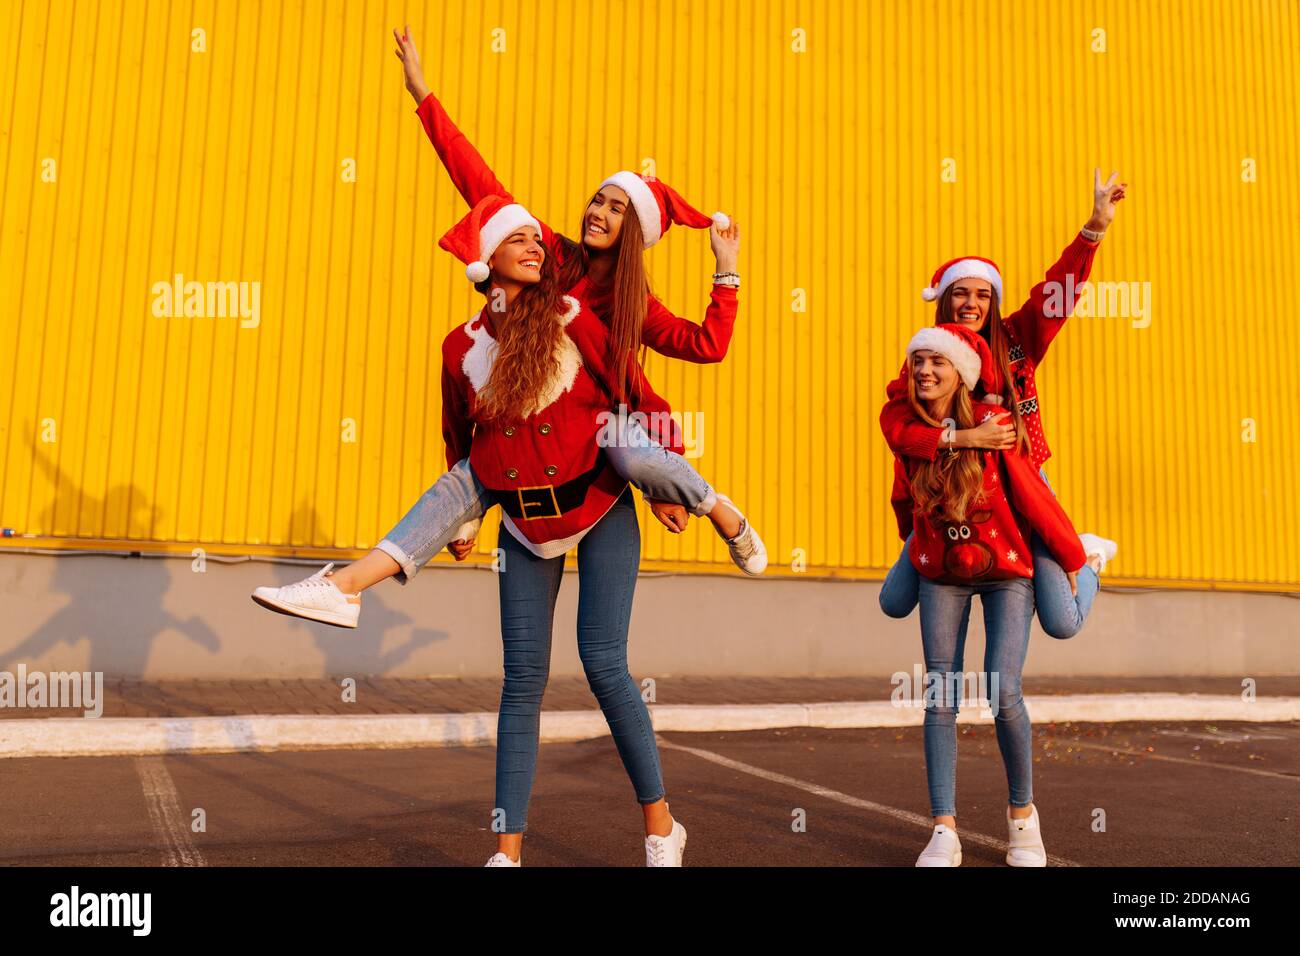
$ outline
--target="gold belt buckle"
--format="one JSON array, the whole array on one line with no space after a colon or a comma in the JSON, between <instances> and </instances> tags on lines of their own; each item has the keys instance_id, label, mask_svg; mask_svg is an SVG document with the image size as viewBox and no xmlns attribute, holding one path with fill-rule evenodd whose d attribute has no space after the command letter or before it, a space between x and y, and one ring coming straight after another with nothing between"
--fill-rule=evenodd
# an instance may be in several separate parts
<instances>
[{"instance_id":1,"label":"gold belt buckle","mask_svg":"<svg viewBox=\"0 0 1300 956\"><path fill-rule=\"evenodd\" d=\"M517 491L521 516L523 520L532 520L540 518L557 517L561 514L555 494L554 485L520 487ZM530 513L530 507L534 509L543 508L551 509L542 513ZM535 494L525 497L525 492L534 492Z\"/></svg>"}]
</instances>

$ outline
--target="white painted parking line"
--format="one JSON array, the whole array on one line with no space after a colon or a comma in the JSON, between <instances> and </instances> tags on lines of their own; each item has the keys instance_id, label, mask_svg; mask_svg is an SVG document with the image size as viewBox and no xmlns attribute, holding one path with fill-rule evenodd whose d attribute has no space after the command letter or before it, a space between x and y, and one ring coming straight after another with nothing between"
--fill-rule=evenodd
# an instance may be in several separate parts
<instances>
[{"instance_id":1,"label":"white painted parking line","mask_svg":"<svg viewBox=\"0 0 1300 956\"><path fill-rule=\"evenodd\" d=\"M1199 733L1179 730L1159 729L1154 733L1165 736L1207 741L1216 743L1239 742L1247 742L1257 740L1279 740L1287 738L1280 734L1259 732L1245 733L1218 731L1207 733Z\"/></svg>"},{"instance_id":2,"label":"white painted parking line","mask_svg":"<svg viewBox=\"0 0 1300 956\"><path fill-rule=\"evenodd\" d=\"M715 764L765 780L794 788L859 809L878 814L932 832L934 827L932 818L857 797L813 783L744 763L707 750L683 745L658 737L660 748L685 752ZM961 829L959 835L962 843L972 843L987 847L1003 855L1008 849L1007 842L971 830ZM1048 866L1077 867L1083 865L1071 860L1048 854Z\"/></svg>"},{"instance_id":3,"label":"white painted parking line","mask_svg":"<svg viewBox=\"0 0 1300 956\"><path fill-rule=\"evenodd\" d=\"M179 796L172 779L160 757L141 757L136 759L135 766L141 782L151 822L164 852L163 866L206 866L206 861L191 839L185 816L180 809Z\"/></svg>"},{"instance_id":4,"label":"white painted parking line","mask_svg":"<svg viewBox=\"0 0 1300 956\"><path fill-rule=\"evenodd\" d=\"M1048 738L1061 745L1095 750L1110 753L1141 757L1146 759L1247 774L1286 780L1293 782L1300 782L1300 774L1274 771L1257 768L1238 766L1212 761L1163 755L1141 750L1117 747L1108 745L1060 738Z\"/></svg>"}]
</instances>

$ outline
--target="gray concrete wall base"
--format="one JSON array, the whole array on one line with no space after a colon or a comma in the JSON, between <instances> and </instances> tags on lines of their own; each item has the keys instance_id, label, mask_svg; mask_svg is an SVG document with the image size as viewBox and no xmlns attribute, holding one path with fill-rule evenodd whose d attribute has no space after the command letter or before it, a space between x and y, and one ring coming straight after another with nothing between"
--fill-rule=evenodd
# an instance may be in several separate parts
<instances>
[{"instance_id":1,"label":"gray concrete wall base","mask_svg":"<svg viewBox=\"0 0 1300 956\"><path fill-rule=\"evenodd\" d=\"M493 676L501 673L496 574L484 569L428 567L406 587L387 581L365 594L361 626L353 632L265 612L248 598L254 586L290 583L313 571L311 566L256 561L226 565L210 559L200 574L188 558L0 553L0 670L90 670L118 677L156 679L235 679L381 675L390 677ZM643 575L638 585L631 632L630 668L638 676L877 676L911 670L922 663L917 616L890 620L877 608L878 583L745 578L737 576ZM1300 673L1300 598L1237 592L1156 591L1141 593L1103 591L1083 632L1070 641L1056 641L1035 628L1026 668L1026 676L1205 676L1242 678ZM581 675L574 636L578 578L566 573L556 613L552 674ZM983 627L976 610L966 653L968 671L982 660Z\"/></svg>"}]
</instances>

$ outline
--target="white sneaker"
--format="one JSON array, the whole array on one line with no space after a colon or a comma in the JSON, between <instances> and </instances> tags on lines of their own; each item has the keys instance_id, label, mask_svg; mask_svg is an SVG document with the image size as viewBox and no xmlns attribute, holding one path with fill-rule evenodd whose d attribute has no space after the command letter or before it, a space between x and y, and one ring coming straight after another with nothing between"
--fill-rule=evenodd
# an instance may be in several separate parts
<instances>
[{"instance_id":1,"label":"white sneaker","mask_svg":"<svg viewBox=\"0 0 1300 956\"><path fill-rule=\"evenodd\" d=\"M768 562L766 549L762 540L744 515L727 496L718 493L716 496L719 501L724 502L741 517L741 529L734 538L724 538L734 563L747 574L755 576L763 574Z\"/></svg>"},{"instance_id":2,"label":"white sneaker","mask_svg":"<svg viewBox=\"0 0 1300 956\"><path fill-rule=\"evenodd\" d=\"M1007 811L1009 849L1006 855L1006 864L1015 867L1045 867L1047 863L1047 855L1042 841L1037 808L1033 805L1031 816L1023 819L1013 819L1010 815L1010 806Z\"/></svg>"},{"instance_id":3,"label":"white sneaker","mask_svg":"<svg viewBox=\"0 0 1300 956\"><path fill-rule=\"evenodd\" d=\"M1090 533L1079 534L1080 541L1087 557L1097 556L1100 560L1100 571L1104 571L1106 564L1116 556L1118 546L1116 542Z\"/></svg>"},{"instance_id":4,"label":"white sneaker","mask_svg":"<svg viewBox=\"0 0 1300 956\"><path fill-rule=\"evenodd\" d=\"M521 867L521 861L512 860L503 852L497 852L486 862L485 867Z\"/></svg>"},{"instance_id":5,"label":"white sneaker","mask_svg":"<svg viewBox=\"0 0 1300 956\"><path fill-rule=\"evenodd\" d=\"M687 838L687 833L683 826L674 819L671 833L667 836L648 835L645 839L646 867L681 867Z\"/></svg>"},{"instance_id":6,"label":"white sneaker","mask_svg":"<svg viewBox=\"0 0 1300 956\"><path fill-rule=\"evenodd\" d=\"M916 861L915 867L956 867L962 864L962 849L957 833L946 825L939 824L934 827L931 839Z\"/></svg>"},{"instance_id":7,"label":"white sneaker","mask_svg":"<svg viewBox=\"0 0 1300 956\"><path fill-rule=\"evenodd\" d=\"M346 628L356 628L360 611L360 594L345 595L328 576L334 565L330 562L321 570L299 582L280 587L257 587L251 597L256 603L273 611Z\"/></svg>"}]
</instances>

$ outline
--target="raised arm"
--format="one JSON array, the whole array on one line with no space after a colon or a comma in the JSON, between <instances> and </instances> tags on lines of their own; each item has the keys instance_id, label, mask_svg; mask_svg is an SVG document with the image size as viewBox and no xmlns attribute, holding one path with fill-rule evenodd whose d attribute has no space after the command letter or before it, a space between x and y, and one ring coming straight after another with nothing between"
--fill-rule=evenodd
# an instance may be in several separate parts
<instances>
[{"instance_id":1,"label":"raised arm","mask_svg":"<svg viewBox=\"0 0 1300 956\"><path fill-rule=\"evenodd\" d=\"M648 300L642 335L643 344L665 356L700 363L717 363L725 357L731 340L738 308L738 286L715 281L703 324L699 325L675 315L652 295ZM726 276L733 281L739 281L736 271L740 241L739 225L733 220L726 229L719 229L716 224L710 227L710 242L715 258L715 276Z\"/></svg>"},{"instance_id":2,"label":"raised arm","mask_svg":"<svg viewBox=\"0 0 1300 956\"><path fill-rule=\"evenodd\" d=\"M1005 320L1013 329L1018 341L1035 364L1041 362L1050 344L1073 312L1084 283L1088 280L1097 248L1104 233L1113 219L1116 204L1125 197L1127 183L1116 183L1118 173L1112 173L1111 178L1102 184L1099 170L1094 170L1094 206L1089 220L1048 270L1044 279L1033 287L1025 303Z\"/></svg>"},{"instance_id":3,"label":"raised arm","mask_svg":"<svg viewBox=\"0 0 1300 956\"><path fill-rule=\"evenodd\" d=\"M442 105L430 91L424 79L418 53L408 25L405 33L393 32L398 45L396 54L403 64L406 87L418 104L416 113L455 187L469 206L473 207L486 196L497 195L514 202L512 194L500 181L475 147L453 122ZM543 240L550 246L551 229L542 223Z\"/></svg>"},{"instance_id":4,"label":"raised arm","mask_svg":"<svg viewBox=\"0 0 1300 956\"><path fill-rule=\"evenodd\" d=\"M719 362L725 357L733 334L738 305L738 290L732 286L715 284L712 288L710 299L702 325L674 315L652 294L648 299L642 337L642 343L657 352L671 358L706 364Z\"/></svg>"}]
</instances>

